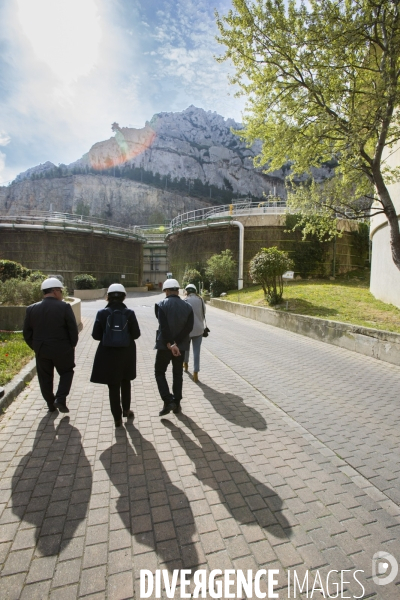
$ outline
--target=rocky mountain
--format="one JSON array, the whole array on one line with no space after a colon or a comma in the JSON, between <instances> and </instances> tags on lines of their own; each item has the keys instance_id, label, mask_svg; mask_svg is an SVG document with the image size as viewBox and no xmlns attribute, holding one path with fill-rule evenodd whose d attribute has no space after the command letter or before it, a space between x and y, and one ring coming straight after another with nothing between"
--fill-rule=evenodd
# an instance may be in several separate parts
<instances>
[{"instance_id":1,"label":"rocky mountain","mask_svg":"<svg viewBox=\"0 0 400 600\"><path fill-rule=\"evenodd\" d=\"M180 113L158 113L141 129L121 127L115 122L112 126L114 135L107 140L96 143L82 158L71 164L56 166L49 162L32 168L18 176L13 184L7 188L0 188L0 210L13 211L27 207L48 209L51 203L54 210L75 211L84 206L87 214L115 219L135 219L138 224L156 211L168 218L183 206L185 210L191 210L188 206L204 206L205 202L224 204L241 197L252 196L255 200L270 195L286 197L284 181L288 166L267 175L253 166L253 159L260 149L258 142L249 149L232 130L240 130L242 125L215 113L191 106ZM321 170L320 177L330 177L330 169Z\"/></svg>"},{"instance_id":2,"label":"rocky mountain","mask_svg":"<svg viewBox=\"0 0 400 600\"><path fill-rule=\"evenodd\" d=\"M241 196L251 195L258 198L270 193L285 194L283 182L285 173L281 170L266 175L259 169L254 168L253 159L259 150L258 144L249 149L231 129L239 130L243 126L231 119L225 119L216 113L191 106L181 113L158 113L141 129L126 128L114 123L115 136L106 141L95 144L83 158L69 167L94 168L99 171L116 166L122 168L135 167L154 174L158 173L161 178L168 176L171 181L184 179L188 182L200 182L205 186L229 190Z\"/></svg>"},{"instance_id":3,"label":"rocky mountain","mask_svg":"<svg viewBox=\"0 0 400 600\"><path fill-rule=\"evenodd\" d=\"M74 214L80 214L106 219L111 223L119 225L145 225L149 223L159 223L173 218L179 214L207 206L210 204L193 197L163 190L133 181L101 175L70 175L57 178L26 179L7 187L0 188L0 214L21 214L30 210L51 211Z\"/></svg>"}]
</instances>

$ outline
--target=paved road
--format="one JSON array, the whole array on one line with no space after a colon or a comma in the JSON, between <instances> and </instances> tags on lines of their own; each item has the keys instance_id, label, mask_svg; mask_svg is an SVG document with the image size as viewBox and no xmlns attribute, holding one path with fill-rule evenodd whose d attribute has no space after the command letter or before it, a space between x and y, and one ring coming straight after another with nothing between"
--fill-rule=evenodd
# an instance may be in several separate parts
<instances>
[{"instance_id":1,"label":"paved road","mask_svg":"<svg viewBox=\"0 0 400 600\"><path fill-rule=\"evenodd\" d=\"M96 344L89 336L94 315L104 302L83 303L84 327L77 350L77 368L71 396L69 417L49 415L44 408L36 378L0 420L0 598L112 599L139 598L140 569L232 569L239 570L278 569L279 598L288 598L288 572L302 580L308 570L310 598L324 597L317 589L322 585L327 596L326 576L331 569L346 570L342 597L400 598L399 576L388 586L378 586L371 578L371 560L376 551L388 551L400 560L399 410L400 368L211 308L207 320L212 334L203 342L200 382L197 386L187 374L184 383L184 415L159 419L160 402L153 375L155 322L153 307L158 295L131 295L127 302L136 311L143 335L138 341L138 377L134 384L135 423L115 431L108 405L106 388L88 382ZM329 590L334 597L338 575L331 572ZM257 596L242 591L240 598ZM306 598L305 589L295 597ZM173 597L180 598L179 587Z\"/></svg>"}]
</instances>

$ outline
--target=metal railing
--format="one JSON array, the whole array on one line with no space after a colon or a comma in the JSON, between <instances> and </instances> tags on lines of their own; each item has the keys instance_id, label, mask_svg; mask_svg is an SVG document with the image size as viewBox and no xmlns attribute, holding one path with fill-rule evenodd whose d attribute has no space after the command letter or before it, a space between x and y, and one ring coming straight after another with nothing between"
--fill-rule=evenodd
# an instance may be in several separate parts
<instances>
[{"instance_id":1,"label":"metal railing","mask_svg":"<svg viewBox=\"0 0 400 600\"><path fill-rule=\"evenodd\" d=\"M174 218L170 224L170 232L183 226L187 226L194 225L201 222L223 218L235 218L239 216L244 216L270 214L275 215L286 213L286 201L279 198L270 198L265 201L240 200L230 204L222 205L200 209L181 214Z\"/></svg>"},{"instance_id":2,"label":"metal railing","mask_svg":"<svg viewBox=\"0 0 400 600\"><path fill-rule=\"evenodd\" d=\"M145 235L140 226L127 226L110 225L107 219L103 219L89 216L80 215L50 211L27 210L22 212L13 214L0 214L0 227L12 227L17 229L26 228L42 228L46 230L69 230L83 233L88 232L127 238L133 238L143 242L145 241Z\"/></svg>"}]
</instances>

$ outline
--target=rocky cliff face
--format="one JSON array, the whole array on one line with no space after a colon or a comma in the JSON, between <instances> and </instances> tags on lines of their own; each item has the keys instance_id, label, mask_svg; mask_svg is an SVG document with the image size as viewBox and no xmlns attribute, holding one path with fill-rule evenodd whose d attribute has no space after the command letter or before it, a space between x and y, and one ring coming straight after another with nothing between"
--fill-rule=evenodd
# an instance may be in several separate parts
<instances>
[{"instance_id":1,"label":"rocky cliff face","mask_svg":"<svg viewBox=\"0 0 400 600\"><path fill-rule=\"evenodd\" d=\"M115 136L106 141L95 144L85 156L72 166L79 167L94 168L100 170L109 168L115 165L129 165L176 179L199 180L204 184L222 189L228 187L241 196L252 195L260 198L265 194L285 195L284 181L284 172L280 170L267 175L263 174L261 169L254 169L253 159L259 150L258 144L249 149L231 132L231 128L238 130L242 126L231 119L225 119L216 113L191 106L181 113L159 113L142 129L125 128L114 124Z\"/></svg>"},{"instance_id":2,"label":"rocky cliff face","mask_svg":"<svg viewBox=\"0 0 400 600\"><path fill-rule=\"evenodd\" d=\"M112 127L115 135L108 140L96 143L82 158L71 164L58 167L49 162L32 168L18 176L13 184L7 188L0 188L0 210L15 211L30 208L49 210L51 204L54 210L76 212L109 218L115 222L128 219L130 223L144 224L151 215L158 212L168 218L196 207L202 207L207 198L223 203L230 202L233 198L251 196L261 198L270 194L285 197L285 168L267 175L253 166L253 159L260 149L259 143L248 149L230 129L240 130L241 125L216 113L191 106L181 113L158 113L141 129L121 127L115 122ZM323 178L331 176L330 169L319 169L316 177ZM165 190L143 185L140 181L153 184ZM215 190L224 190L219 197ZM197 194L204 200L190 197ZM176 193L167 190L170 186Z\"/></svg>"},{"instance_id":3,"label":"rocky cliff face","mask_svg":"<svg viewBox=\"0 0 400 600\"><path fill-rule=\"evenodd\" d=\"M106 219L115 224L134 225L146 224L150 221L160 221L173 218L179 214L207 206L208 204L198 199L162 190L129 180L98 175L72 175L67 177L33 180L26 179L10 186L0 188L0 213L14 214L33 209L89 215Z\"/></svg>"}]
</instances>

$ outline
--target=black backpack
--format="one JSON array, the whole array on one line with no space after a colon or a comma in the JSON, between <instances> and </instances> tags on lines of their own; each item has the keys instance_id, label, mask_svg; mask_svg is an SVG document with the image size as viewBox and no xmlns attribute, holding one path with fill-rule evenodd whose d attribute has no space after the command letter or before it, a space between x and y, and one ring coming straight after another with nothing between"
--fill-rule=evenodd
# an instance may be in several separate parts
<instances>
[{"instance_id":1,"label":"black backpack","mask_svg":"<svg viewBox=\"0 0 400 600\"><path fill-rule=\"evenodd\" d=\"M130 344L130 335L128 325L128 318L129 310L125 308L122 310L112 310L108 307L109 314L107 317L106 326L102 340L103 345L109 347L128 347Z\"/></svg>"}]
</instances>

